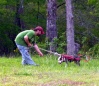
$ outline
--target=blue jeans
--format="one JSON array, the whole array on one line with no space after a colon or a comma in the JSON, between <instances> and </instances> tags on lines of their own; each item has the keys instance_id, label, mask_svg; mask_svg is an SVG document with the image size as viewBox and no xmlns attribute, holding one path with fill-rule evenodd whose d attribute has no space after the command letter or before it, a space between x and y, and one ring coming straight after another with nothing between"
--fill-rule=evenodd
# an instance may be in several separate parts
<instances>
[{"instance_id":1,"label":"blue jeans","mask_svg":"<svg viewBox=\"0 0 99 86\"><path fill-rule=\"evenodd\" d=\"M36 64L32 59L29 53L29 48L27 47L16 44L16 45L20 52L22 56L22 64L25 65L36 65Z\"/></svg>"}]
</instances>

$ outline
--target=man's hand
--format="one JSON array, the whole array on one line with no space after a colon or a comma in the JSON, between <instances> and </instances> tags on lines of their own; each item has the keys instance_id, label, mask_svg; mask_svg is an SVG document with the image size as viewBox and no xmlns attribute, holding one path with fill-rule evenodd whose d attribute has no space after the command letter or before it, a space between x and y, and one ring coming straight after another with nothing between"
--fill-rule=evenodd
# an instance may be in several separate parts
<instances>
[{"instance_id":1,"label":"man's hand","mask_svg":"<svg viewBox=\"0 0 99 86\"><path fill-rule=\"evenodd\" d=\"M39 53L40 56L43 56L43 53Z\"/></svg>"},{"instance_id":2,"label":"man's hand","mask_svg":"<svg viewBox=\"0 0 99 86\"><path fill-rule=\"evenodd\" d=\"M28 47L31 47L33 45L30 43L29 42Z\"/></svg>"},{"instance_id":3,"label":"man's hand","mask_svg":"<svg viewBox=\"0 0 99 86\"><path fill-rule=\"evenodd\" d=\"M37 52L40 56L43 56L43 54L38 47L36 43L34 46L34 47Z\"/></svg>"}]
</instances>

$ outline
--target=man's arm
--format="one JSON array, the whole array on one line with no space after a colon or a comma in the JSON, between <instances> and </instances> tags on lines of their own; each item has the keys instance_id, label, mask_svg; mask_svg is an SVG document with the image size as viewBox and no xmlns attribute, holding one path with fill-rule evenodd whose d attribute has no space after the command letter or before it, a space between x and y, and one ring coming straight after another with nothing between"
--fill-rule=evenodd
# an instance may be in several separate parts
<instances>
[{"instance_id":1,"label":"man's arm","mask_svg":"<svg viewBox=\"0 0 99 86\"><path fill-rule=\"evenodd\" d=\"M37 44L34 44L34 47L37 52L40 56L43 56L43 54L38 47Z\"/></svg>"},{"instance_id":2,"label":"man's arm","mask_svg":"<svg viewBox=\"0 0 99 86\"><path fill-rule=\"evenodd\" d=\"M24 40L28 46L29 47L33 46L32 45L29 41L29 39L27 35L25 37L24 35Z\"/></svg>"}]
</instances>

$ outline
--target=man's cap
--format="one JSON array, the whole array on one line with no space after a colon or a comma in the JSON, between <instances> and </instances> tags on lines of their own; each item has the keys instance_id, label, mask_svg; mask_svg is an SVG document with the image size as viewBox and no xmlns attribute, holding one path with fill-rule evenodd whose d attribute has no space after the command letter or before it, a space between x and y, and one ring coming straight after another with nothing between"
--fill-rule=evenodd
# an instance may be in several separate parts
<instances>
[{"instance_id":1,"label":"man's cap","mask_svg":"<svg viewBox=\"0 0 99 86\"><path fill-rule=\"evenodd\" d=\"M42 27L41 26L37 26L34 30L38 30L41 31L41 34L44 34L44 31Z\"/></svg>"}]
</instances>

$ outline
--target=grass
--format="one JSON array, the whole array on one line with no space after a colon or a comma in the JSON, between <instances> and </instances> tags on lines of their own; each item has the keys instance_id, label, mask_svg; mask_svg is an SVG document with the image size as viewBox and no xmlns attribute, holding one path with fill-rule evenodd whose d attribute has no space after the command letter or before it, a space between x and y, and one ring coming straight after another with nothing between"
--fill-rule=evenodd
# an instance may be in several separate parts
<instances>
[{"instance_id":1,"label":"grass","mask_svg":"<svg viewBox=\"0 0 99 86\"><path fill-rule=\"evenodd\" d=\"M32 59L37 63L41 66L22 66L21 63L21 57L10 58L2 57L0 59L0 86L99 86L99 63L98 59L91 60L88 62L84 62L84 60L81 60L81 65L80 67L73 63L74 62L70 63L69 64L66 68L65 65L65 63L59 64L58 65L57 58L57 57L49 55L47 55L43 57L35 56L34 55Z\"/></svg>"}]
</instances>

